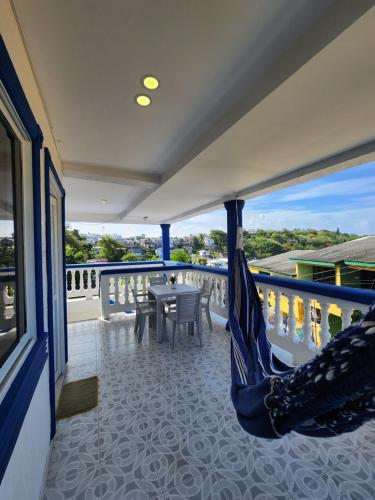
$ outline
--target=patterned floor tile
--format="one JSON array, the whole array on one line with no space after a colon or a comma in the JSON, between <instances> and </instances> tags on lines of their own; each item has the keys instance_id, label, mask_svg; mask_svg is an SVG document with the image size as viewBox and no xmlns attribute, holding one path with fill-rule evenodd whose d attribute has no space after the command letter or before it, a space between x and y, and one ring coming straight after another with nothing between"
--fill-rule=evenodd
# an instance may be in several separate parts
<instances>
[{"instance_id":1,"label":"patterned floor tile","mask_svg":"<svg viewBox=\"0 0 375 500\"><path fill-rule=\"evenodd\" d=\"M66 474L56 479L48 479L47 482L44 494L44 500L101 500L100 472L98 466L86 469L81 469L69 474Z\"/></svg>"},{"instance_id":2,"label":"patterned floor tile","mask_svg":"<svg viewBox=\"0 0 375 500\"><path fill-rule=\"evenodd\" d=\"M211 500L283 500L287 498L330 500L365 500L375 498L375 423L370 423L353 433L325 440L304 437L293 433L279 440L265 440L248 435L239 425L230 399L230 340L222 325L214 324L213 332L209 333L205 322L202 348L184 331L179 334L174 352L169 343L157 343L155 331L147 329L142 343L138 345L134 330L134 315L118 314L110 322L98 321L69 324L69 340L70 360L65 380L69 381L99 374L99 404L96 410L58 422L45 493L45 500L85 499L122 500Z\"/></svg>"}]
</instances>

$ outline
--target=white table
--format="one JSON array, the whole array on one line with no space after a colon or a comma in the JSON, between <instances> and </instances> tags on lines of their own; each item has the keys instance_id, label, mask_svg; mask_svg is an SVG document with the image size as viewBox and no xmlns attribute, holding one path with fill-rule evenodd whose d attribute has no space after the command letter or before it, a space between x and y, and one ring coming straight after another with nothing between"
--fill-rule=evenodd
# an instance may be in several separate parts
<instances>
[{"instance_id":1,"label":"white table","mask_svg":"<svg viewBox=\"0 0 375 500\"><path fill-rule=\"evenodd\" d=\"M162 304L166 299L171 298L178 297L176 296L188 293L200 293L200 289L189 285L183 284L176 284L176 288L172 288L168 285L158 285L150 286L148 290L156 299L156 328L157 340L161 342L165 340L166 332L163 331L162 324ZM199 317L200 329L202 325L201 314L201 307L199 307Z\"/></svg>"}]
</instances>

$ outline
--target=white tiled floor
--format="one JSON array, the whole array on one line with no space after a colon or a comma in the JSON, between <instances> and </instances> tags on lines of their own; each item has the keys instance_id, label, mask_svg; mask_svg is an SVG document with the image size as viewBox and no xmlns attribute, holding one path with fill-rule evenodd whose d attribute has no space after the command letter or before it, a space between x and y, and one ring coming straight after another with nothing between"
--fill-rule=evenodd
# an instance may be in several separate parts
<instances>
[{"instance_id":1,"label":"white tiled floor","mask_svg":"<svg viewBox=\"0 0 375 500\"><path fill-rule=\"evenodd\" d=\"M121 315L111 317L111 322L89 321L69 325L69 365L66 382L98 374L100 387L99 406L93 411L58 422L44 499L53 500L75 499L80 500L141 500L145 499L174 500L187 499L222 500L317 499L321 500L338 499L369 500L375 498L375 425L366 425L353 434L324 440L303 437L295 434L273 441L259 439L248 435L238 426L228 393L230 378L229 338L220 324L214 323L214 332L205 331L203 348L198 347L192 338L182 332L173 353L169 344L157 344L154 331L145 334L142 346L137 344L133 333L134 317Z\"/></svg>"}]
</instances>

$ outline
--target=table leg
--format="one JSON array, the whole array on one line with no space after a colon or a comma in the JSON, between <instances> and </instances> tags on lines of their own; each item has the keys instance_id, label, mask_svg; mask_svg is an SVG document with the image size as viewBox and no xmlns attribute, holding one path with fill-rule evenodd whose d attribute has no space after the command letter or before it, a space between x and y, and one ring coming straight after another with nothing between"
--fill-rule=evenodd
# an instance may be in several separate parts
<instances>
[{"instance_id":1,"label":"table leg","mask_svg":"<svg viewBox=\"0 0 375 500\"><path fill-rule=\"evenodd\" d=\"M158 342L162 342L163 340L162 322L161 305L162 305L160 299L157 299L156 310L156 322L157 338Z\"/></svg>"}]
</instances>

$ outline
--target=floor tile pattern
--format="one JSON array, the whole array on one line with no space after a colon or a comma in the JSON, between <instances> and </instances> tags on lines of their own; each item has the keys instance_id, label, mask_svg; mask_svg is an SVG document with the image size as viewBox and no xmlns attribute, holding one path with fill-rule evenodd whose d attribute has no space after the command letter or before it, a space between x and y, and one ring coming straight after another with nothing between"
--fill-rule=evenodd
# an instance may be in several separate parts
<instances>
[{"instance_id":1,"label":"floor tile pattern","mask_svg":"<svg viewBox=\"0 0 375 500\"><path fill-rule=\"evenodd\" d=\"M154 330L146 331L142 344L137 344L134 332L134 315L112 315L110 322L88 321L69 325L69 363L66 382L98 374L99 380L99 406L92 411L58 422L45 491L45 500L183 500L272 500L301 499L316 500L369 500L375 498L375 424L366 425L354 433L325 440L303 437L293 433L280 440L264 440L247 435L238 424L229 398L230 364L230 342L221 322L216 321L212 332L204 325L204 346L200 348L193 337L183 330L179 333L173 353L169 343L157 343Z\"/></svg>"}]
</instances>

